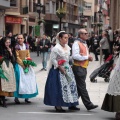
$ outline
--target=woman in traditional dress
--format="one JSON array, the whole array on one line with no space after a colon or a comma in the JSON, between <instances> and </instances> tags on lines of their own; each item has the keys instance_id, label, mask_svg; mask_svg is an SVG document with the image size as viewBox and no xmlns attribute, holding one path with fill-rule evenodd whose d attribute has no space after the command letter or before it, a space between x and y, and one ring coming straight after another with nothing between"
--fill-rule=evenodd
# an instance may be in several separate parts
<instances>
[{"instance_id":1,"label":"woman in traditional dress","mask_svg":"<svg viewBox=\"0 0 120 120\"><path fill-rule=\"evenodd\" d=\"M25 102L28 103L32 103L27 99L34 97L36 97L38 95L38 91L37 86L35 74L33 69L30 65L29 68L29 72L27 73L24 72L25 67L23 63L23 60L27 58L30 58L29 46L28 45L24 43L24 38L22 34L19 34L17 38L18 43L15 48L16 50L17 64L14 65L15 70L16 78L17 91L14 94L15 98L15 102L16 104L20 104L20 102L18 98L25 98Z\"/></svg>"},{"instance_id":2,"label":"woman in traditional dress","mask_svg":"<svg viewBox=\"0 0 120 120\"><path fill-rule=\"evenodd\" d=\"M119 120L120 120L120 57L119 57L116 63L116 65L112 72L110 77L110 81L109 84L108 89L103 102L102 109L103 110L110 112L116 112L116 119Z\"/></svg>"},{"instance_id":3,"label":"woman in traditional dress","mask_svg":"<svg viewBox=\"0 0 120 120\"><path fill-rule=\"evenodd\" d=\"M9 38L5 38L3 41L2 45L1 48L2 46L1 56L3 57L3 61L1 65L1 67L4 72L4 74L7 79L5 79L1 78L0 81L0 97L2 101L2 105L3 107L7 107L5 99L5 97L13 97L13 92L16 91L16 83L14 71L13 64L15 62L15 58L10 47L10 40Z\"/></svg>"},{"instance_id":4,"label":"woman in traditional dress","mask_svg":"<svg viewBox=\"0 0 120 120\"><path fill-rule=\"evenodd\" d=\"M63 107L69 107L70 110L78 110L80 109L75 106L78 105L78 96L76 84L74 76L70 65L69 65L70 47L67 45L68 41L68 34L63 31L58 34L59 42L55 45L57 46L53 47L50 57L50 70L47 79L45 88L44 103L44 104L52 106L55 106L56 111L59 112L64 112L66 111L61 108ZM58 61L66 61L65 64L68 68L69 69L65 69L65 67L61 65L58 64ZM70 77L67 77L68 76Z\"/></svg>"}]
</instances>

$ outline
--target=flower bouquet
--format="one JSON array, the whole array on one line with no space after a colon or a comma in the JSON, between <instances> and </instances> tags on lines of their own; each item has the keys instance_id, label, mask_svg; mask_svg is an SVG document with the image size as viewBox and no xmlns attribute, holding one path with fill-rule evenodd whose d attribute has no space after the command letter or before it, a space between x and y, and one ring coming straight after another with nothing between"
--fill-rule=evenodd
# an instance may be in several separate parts
<instances>
[{"instance_id":1,"label":"flower bouquet","mask_svg":"<svg viewBox=\"0 0 120 120\"><path fill-rule=\"evenodd\" d=\"M33 62L31 58L27 58L23 60L23 63L25 67L24 72L27 73L29 72L29 66L37 67L35 66L37 66L35 62Z\"/></svg>"},{"instance_id":2,"label":"flower bouquet","mask_svg":"<svg viewBox=\"0 0 120 120\"><path fill-rule=\"evenodd\" d=\"M63 67L66 71L66 72L65 76L68 82L71 82L72 80L68 73L69 67L66 63L65 65L66 61L67 60L59 60L58 63L58 65Z\"/></svg>"}]
</instances>

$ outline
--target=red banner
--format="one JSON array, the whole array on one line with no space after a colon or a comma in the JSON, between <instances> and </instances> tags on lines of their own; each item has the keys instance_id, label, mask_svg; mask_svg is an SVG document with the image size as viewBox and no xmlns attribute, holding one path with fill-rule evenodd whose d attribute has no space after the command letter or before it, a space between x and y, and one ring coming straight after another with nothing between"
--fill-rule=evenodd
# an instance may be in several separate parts
<instances>
[{"instance_id":1,"label":"red banner","mask_svg":"<svg viewBox=\"0 0 120 120\"><path fill-rule=\"evenodd\" d=\"M8 23L21 24L22 20L22 18L10 16L6 16L5 18L5 22Z\"/></svg>"}]
</instances>

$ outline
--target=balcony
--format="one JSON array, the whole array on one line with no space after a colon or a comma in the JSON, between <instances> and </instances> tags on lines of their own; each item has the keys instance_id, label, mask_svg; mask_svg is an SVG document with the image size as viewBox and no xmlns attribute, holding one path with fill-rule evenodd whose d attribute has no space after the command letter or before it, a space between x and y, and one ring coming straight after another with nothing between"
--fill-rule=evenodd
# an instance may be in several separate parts
<instances>
[{"instance_id":1,"label":"balcony","mask_svg":"<svg viewBox=\"0 0 120 120\"><path fill-rule=\"evenodd\" d=\"M91 9L88 9L84 10L83 14L85 15L83 16L92 16L92 10Z\"/></svg>"},{"instance_id":2,"label":"balcony","mask_svg":"<svg viewBox=\"0 0 120 120\"><path fill-rule=\"evenodd\" d=\"M28 6L23 6L25 7L21 7L21 9L20 13L23 14L28 14Z\"/></svg>"},{"instance_id":3,"label":"balcony","mask_svg":"<svg viewBox=\"0 0 120 120\"><path fill-rule=\"evenodd\" d=\"M8 0L1 0L0 3L0 8L2 9L6 9L10 7L10 1Z\"/></svg>"}]
</instances>

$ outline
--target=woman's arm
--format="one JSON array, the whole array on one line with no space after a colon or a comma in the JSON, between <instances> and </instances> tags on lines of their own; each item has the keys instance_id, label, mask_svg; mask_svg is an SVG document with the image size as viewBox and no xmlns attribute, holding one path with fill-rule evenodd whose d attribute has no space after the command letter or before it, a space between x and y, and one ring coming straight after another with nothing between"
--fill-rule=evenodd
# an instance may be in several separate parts
<instances>
[{"instance_id":1,"label":"woman's arm","mask_svg":"<svg viewBox=\"0 0 120 120\"><path fill-rule=\"evenodd\" d=\"M100 44L102 44L106 41L105 40L103 37L100 42Z\"/></svg>"},{"instance_id":2,"label":"woman's arm","mask_svg":"<svg viewBox=\"0 0 120 120\"><path fill-rule=\"evenodd\" d=\"M54 49L51 53L51 54L50 58L51 56L52 65L54 65L54 68L57 69L57 68L62 72L60 73L64 74L66 73L65 69L61 66L58 65L57 56L57 54Z\"/></svg>"},{"instance_id":3,"label":"woman's arm","mask_svg":"<svg viewBox=\"0 0 120 120\"><path fill-rule=\"evenodd\" d=\"M31 51L27 50L27 54L26 57L29 58L30 58L30 52Z\"/></svg>"}]
</instances>

